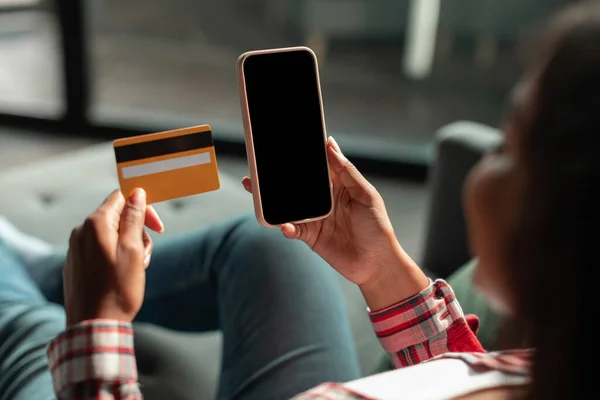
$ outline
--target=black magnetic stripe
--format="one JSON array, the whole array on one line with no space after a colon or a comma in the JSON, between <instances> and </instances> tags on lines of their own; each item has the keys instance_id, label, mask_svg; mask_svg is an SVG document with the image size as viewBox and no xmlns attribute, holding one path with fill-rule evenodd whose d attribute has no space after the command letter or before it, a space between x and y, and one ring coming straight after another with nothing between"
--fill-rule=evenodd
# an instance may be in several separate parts
<instances>
[{"instance_id":1,"label":"black magnetic stripe","mask_svg":"<svg viewBox=\"0 0 600 400\"><path fill-rule=\"evenodd\" d=\"M212 134L210 130L196 133L146 142L116 147L114 148L117 163L125 162L165 155L186 151L195 150L213 146Z\"/></svg>"}]
</instances>

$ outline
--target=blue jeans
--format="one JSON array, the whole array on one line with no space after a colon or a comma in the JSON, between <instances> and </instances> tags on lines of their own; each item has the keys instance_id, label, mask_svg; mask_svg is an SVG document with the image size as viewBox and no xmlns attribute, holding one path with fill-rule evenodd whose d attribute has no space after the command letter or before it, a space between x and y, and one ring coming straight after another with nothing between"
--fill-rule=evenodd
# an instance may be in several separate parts
<instances>
[{"instance_id":1,"label":"blue jeans","mask_svg":"<svg viewBox=\"0 0 600 400\"><path fill-rule=\"evenodd\" d=\"M196 332L221 330L223 334L223 355L218 398L233 399L285 399L326 381L346 381L358 378L360 371L350 330L335 272L303 243L285 239L278 230L270 230L260 227L253 217L244 217L191 234L158 242L147 274L146 298L136 320L178 330ZM37 265L24 265L0 241L0 400L46 400L54 397L45 354L45 344L65 328L65 318L62 306L62 264L65 256L52 257Z\"/></svg>"}]
</instances>

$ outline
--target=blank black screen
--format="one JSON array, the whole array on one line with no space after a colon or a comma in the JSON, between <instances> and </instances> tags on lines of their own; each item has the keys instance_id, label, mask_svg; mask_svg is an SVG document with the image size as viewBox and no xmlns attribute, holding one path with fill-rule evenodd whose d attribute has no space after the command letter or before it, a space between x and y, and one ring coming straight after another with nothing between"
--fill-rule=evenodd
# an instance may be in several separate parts
<instances>
[{"instance_id":1,"label":"blank black screen","mask_svg":"<svg viewBox=\"0 0 600 400\"><path fill-rule=\"evenodd\" d=\"M309 51L300 50L296 51L248 56L243 65L247 97L260 192L264 217L267 222L274 225L322 216L328 213L332 206L319 93L315 59Z\"/></svg>"}]
</instances>

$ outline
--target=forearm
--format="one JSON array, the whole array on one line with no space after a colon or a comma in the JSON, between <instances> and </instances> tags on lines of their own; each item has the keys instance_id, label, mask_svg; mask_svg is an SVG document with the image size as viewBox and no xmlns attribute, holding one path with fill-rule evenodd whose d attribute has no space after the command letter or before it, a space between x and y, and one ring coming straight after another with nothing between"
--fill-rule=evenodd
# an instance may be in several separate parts
<instances>
[{"instance_id":1,"label":"forearm","mask_svg":"<svg viewBox=\"0 0 600 400\"><path fill-rule=\"evenodd\" d=\"M372 311L377 311L385 308L409 298L419 293L430 285L431 281L401 247L398 243L395 237L390 238L392 251L385 257L376 261L378 265L376 270L378 271L370 280L358 286L359 287L371 312Z\"/></svg>"}]
</instances>

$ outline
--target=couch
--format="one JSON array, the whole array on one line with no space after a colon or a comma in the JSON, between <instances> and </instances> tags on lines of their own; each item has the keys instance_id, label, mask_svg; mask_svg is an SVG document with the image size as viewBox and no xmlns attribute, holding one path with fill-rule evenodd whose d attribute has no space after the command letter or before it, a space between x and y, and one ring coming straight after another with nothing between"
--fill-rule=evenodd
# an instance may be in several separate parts
<instances>
[{"instance_id":1,"label":"couch","mask_svg":"<svg viewBox=\"0 0 600 400\"><path fill-rule=\"evenodd\" d=\"M93 146L0 173L0 212L24 232L37 236L56 246L59 252L65 246L71 230L117 186L113 151L110 143ZM499 141L498 130L480 124L464 121L444 126L435 136L436 156L432 166L429 184L432 194L422 267L433 277L451 277L457 274L466 295L471 295L468 269L455 274L457 267L471 259L466 245L460 196L462 183L469 169L485 152ZM215 397L220 360L220 336L218 332L207 334L185 334L143 324L136 324L136 351L138 358L141 385L146 399L211 399ZM218 192L162 203L156 206L164 221L170 235L186 232L252 209L251 198L243 190L237 179L221 174L222 187ZM380 368L385 357L376 340L367 317L363 300L356 288L340 277L363 372L367 375ZM155 242L163 239L155 236ZM462 305L469 312L469 306Z\"/></svg>"}]
</instances>

